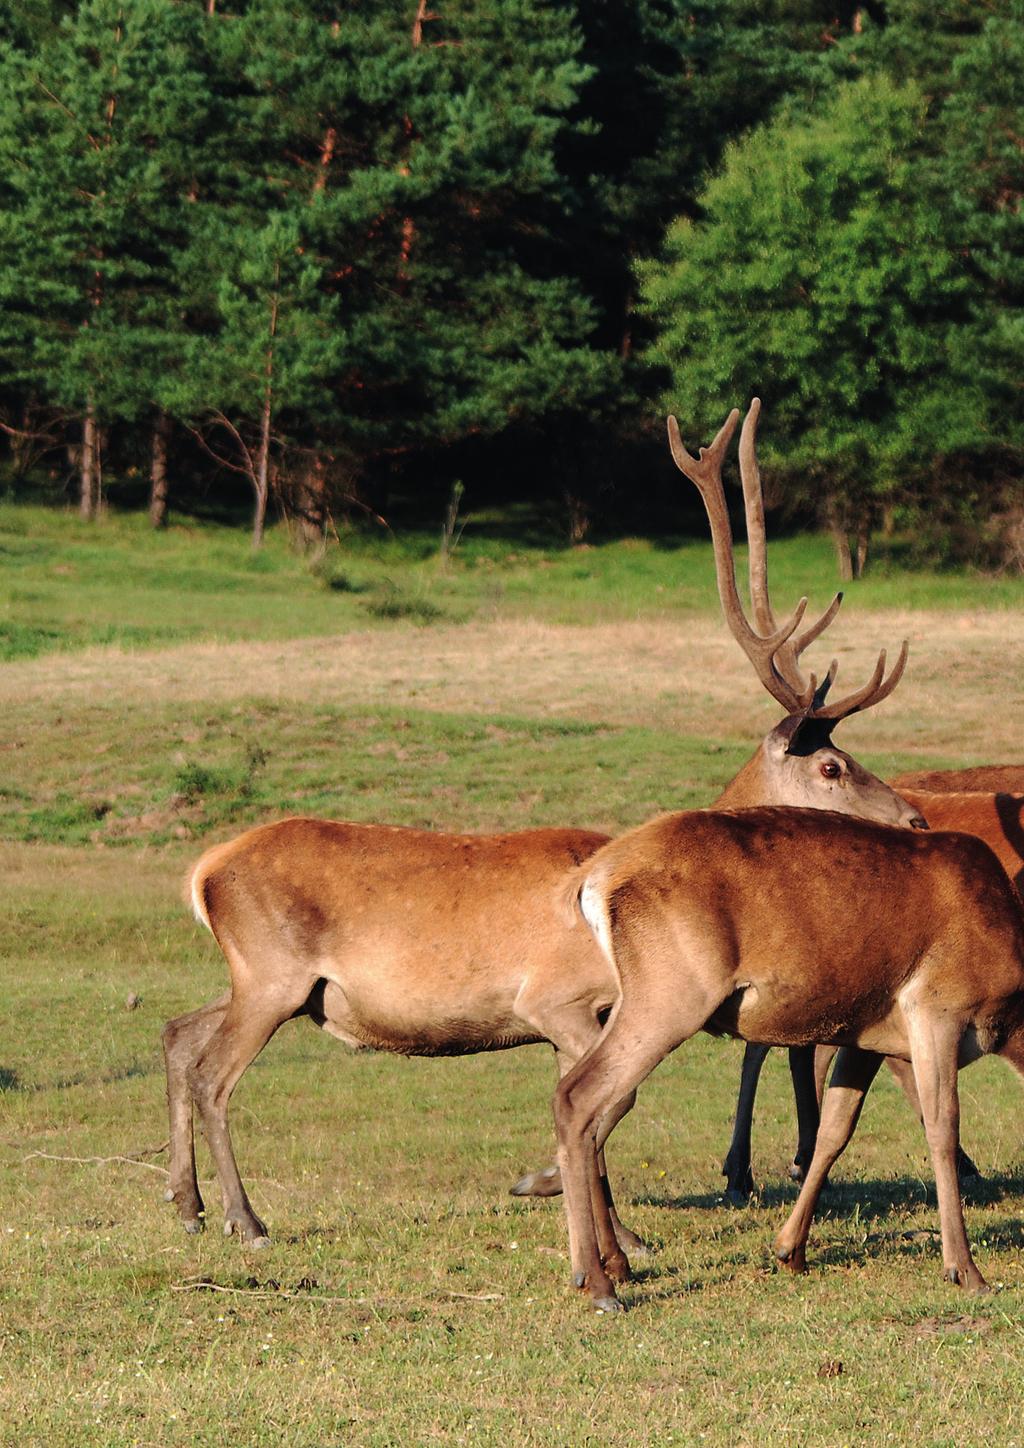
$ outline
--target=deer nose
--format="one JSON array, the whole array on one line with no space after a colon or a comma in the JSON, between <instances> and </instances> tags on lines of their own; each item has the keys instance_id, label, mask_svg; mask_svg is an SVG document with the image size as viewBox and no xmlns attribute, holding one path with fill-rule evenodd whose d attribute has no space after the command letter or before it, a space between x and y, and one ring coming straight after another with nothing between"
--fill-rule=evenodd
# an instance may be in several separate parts
<instances>
[{"instance_id":1,"label":"deer nose","mask_svg":"<svg viewBox=\"0 0 1024 1448\"><path fill-rule=\"evenodd\" d=\"M916 814L909 819L909 826L914 829L921 830L928 830L929 826L927 821L921 814Z\"/></svg>"}]
</instances>

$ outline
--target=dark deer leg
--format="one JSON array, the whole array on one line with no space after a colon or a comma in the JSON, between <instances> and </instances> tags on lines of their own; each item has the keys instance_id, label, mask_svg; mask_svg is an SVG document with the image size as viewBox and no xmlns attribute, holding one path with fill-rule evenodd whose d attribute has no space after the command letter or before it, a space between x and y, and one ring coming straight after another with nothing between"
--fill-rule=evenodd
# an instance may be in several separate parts
<instances>
[{"instance_id":1,"label":"dark deer leg","mask_svg":"<svg viewBox=\"0 0 1024 1448\"><path fill-rule=\"evenodd\" d=\"M770 1047L748 1042L744 1051L733 1133L728 1152L722 1167L722 1173L726 1178L725 1200L732 1206L745 1206L754 1190L754 1184L751 1168L751 1134L755 1096L761 1071Z\"/></svg>"},{"instance_id":2,"label":"dark deer leg","mask_svg":"<svg viewBox=\"0 0 1024 1448\"><path fill-rule=\"evenodd\" d=\"M811 1046L789 1048L789 1062L797 1114L798 1130L798 1142L793 1164L789 1174L794 1181L802 1182L813 1158L820 1120L820 1099L815 1082L815 1048Z\"/></svg>"}]
</instances>

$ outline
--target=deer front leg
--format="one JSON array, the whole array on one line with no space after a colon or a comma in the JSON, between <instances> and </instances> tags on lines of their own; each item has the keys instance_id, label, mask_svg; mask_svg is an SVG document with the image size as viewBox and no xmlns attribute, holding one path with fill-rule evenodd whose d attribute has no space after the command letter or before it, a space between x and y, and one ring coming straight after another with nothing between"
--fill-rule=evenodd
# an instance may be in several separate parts
<instances>
[{"instance_id":1,"label":"deer front leg","mask_svg":"<svg viewBox=\"0 0 1024 1448\"><path fill-rule=\"evenodd\" d=\"M906 1013L913 1071L936 1181L945 1277L954 1284L978 1292L988 1291L987 1284L973 1260L967 1238L957 1172L957 1151L959 1124L959 1106L957 1085L959 1048L962 1031L960 1024L943 1018L933 1019L922 1009L908 1009Z\"/></svg>"},{"instance_id":2,"label":"deer front leg","mask_svg":"<svg viewBox=\"0 0 1024 1448\"><path fill-rule=\"evenodd\" d=\"M775 1239L774 1249L778 1260L790 1270L799 1272L806 1271L806 1243L819 1196L829 1172L851 1138L861 1111L865 1095L881 1065L882 1056L856 1048L845 1047L840 1049L829 1087L825 1094L815 1150L797 1201L787 1221Z\"/></svg>"}]
</instances>

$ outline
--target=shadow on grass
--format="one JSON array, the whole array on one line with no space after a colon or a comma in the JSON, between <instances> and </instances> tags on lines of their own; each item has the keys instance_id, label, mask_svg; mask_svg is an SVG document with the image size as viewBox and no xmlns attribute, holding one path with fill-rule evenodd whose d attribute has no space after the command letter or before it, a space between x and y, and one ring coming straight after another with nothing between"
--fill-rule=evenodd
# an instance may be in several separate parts
<instances>
[{"instance_id":1,"label":"shadow on grass","mask_svg":"<svg viewBox=\"0 0 1024 1448\"><path fill-rule=\"evenodd\" d=\"M53 1091L62 1091L86 1085L110 1085L125 1081L162 1076L164 1068L147 1063L135 1062L98 1074L82 1073L36 1082L24 1082L15 1071L0 1066L0 1092L10 1091L33 1095Z\"/></svg>"},{"instance_id":2,"label":"shadow on grass","mask_svg":"<svg viewBox=\"0 0 1024 1448\"><path fill-rule=\"evenodd\" d=\"M819 1212L840 1220L854 1215L867 1222L897 1210L937 1203L932 1179L903 1176L886 1179L844 1181L829 1183L821 1198ZM1024 1168L965 1182L962 1191L966 1205L992 1205L1008 1198L1024 1198ZM726 1208L722 1192L674 1195L650 1192L633 1194L629 1199L633 1205L680 1210L713 1210ZM727 1208L731 1212L773 1210L794 1205L799 1191L798 1184L781 1182L765 1186L752 1197L747 1207Z\"/></svg>"}]
</instances>

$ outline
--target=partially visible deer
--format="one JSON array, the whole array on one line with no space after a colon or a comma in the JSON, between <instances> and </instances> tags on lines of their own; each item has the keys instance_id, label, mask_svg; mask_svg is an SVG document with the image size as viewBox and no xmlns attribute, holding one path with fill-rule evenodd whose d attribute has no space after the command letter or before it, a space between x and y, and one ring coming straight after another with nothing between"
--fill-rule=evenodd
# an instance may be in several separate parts
<instances>
[{"instance_id":1,"label":"partially visible deer","mask_svg":"<svg viewBox=\"0 0 1024 1448\"><path fill-rule=\"evenodd\" d=\"M189 894L197 919L211 930L229 963L231 990L208 1005L169 1022L164 1031L171 1144L169 1199L174 1201L187 1231L200 1230L204 1211L194 1166L193 1103L198 1107L220 1183L227 1231L255 1245L267 1242L267 1229L252 1209L235 1162L227 1119L228 1100L243 1072L285 1021L302 1015L349 1045L415 1055L454 1055L548 1041L563 1075L592 1047L618 996L618 980L588 932L567 922L559 902L565 876L606 842L608 837L584 830L536 830L506 835L472 836L298 818L260 826L206 852L190 874ZM722 460L739 417L734 410L711 446L687 467L719 518L715 546L722 600L762 681L789 712L722 796L732 804L785 802L847 812L902 826L923 826L924 820L893 791L829 743L835 721L886 696L899 680L907 650L887 678L884 652L869 682L826 712L814 679L803 680L797 662L801 651L832 620L839 600L799 635L806 599L784 625L753 629L738 606L721 482ZM609 1210L624 1246L640 1245ZM757 403L744 428L747 449L752 449Z\"/></svg>"},{"instance_id":2,"label":"partially visible deer","mask_svg":"<svg viewBox=\"0 0 1024 1448\"><path fill-rule=\"evenodd\" d=\"M913 789L905 797L922 811L933 830L968 833L982 840L991 848L1019 893L1024 875L1024 830L1021 822L1024 809L1024 795L986 792L960 793L928 793ZM799 1125L812 1113L811 1099L820 1104L829 1067L835 1055L834 1048L817 1047L810 1062L808 1052L801 1052L791 1070ZM922 1110L912 1070L906 1062L890 1058L887 1062L919 1120L923 1122ZM969 1156L959 1147L957 1156L958 1175L961 1183L981 1179L981 1174ZM1024 1041L1007 1045L1003 1058L1024 1076ZM1013 767L995 766L991 778L997 769L1006 775Z\"/></svg>"},{"instance_id":3,"label":"partially visible deer","mask_svg":"<svg viewBox=\"0 0 1024 1448\"><path fill-rule=\"evenodd\" d=\"M976 1291L986 1286L968 1247L956 1171L959 1114L956 1071L981 1055L1019 1047L1024 1033L1024 924L1015 891L989 848L972 836L905 832L854 819L804 810L696 811L659 817L611 842L579 869L571 895L619 977L620 996L599 1043L557 1086L554 1109L567 1211L573 1278L601 1311L619 1307L613 1284L629 1279L629 1260L611 1228L596 1161L622 1106L665 1055L702 1029L771 1045L835 1044L841 1048L825 1102L814 1155L795 1208L776 1240L776 1255L791 1270L804 1271L807 1239L821 1185L853 1132L865 1094L885 1055L910 1060L918 1088L937 1187L945 1277Z\"/></svg>"},{"instance_id":4,"label":"partially visible deer","mask_svg":"<svg viewBox=\"0 0 1024 1448\"><path fill-rule=\"evenodd\" d=\"M1024 794L1024 765L987 765L961 769L914 771L899 775L892 782L895 788L904 788L931 793L991 793Z\"/></svg>"}]
</instances>

